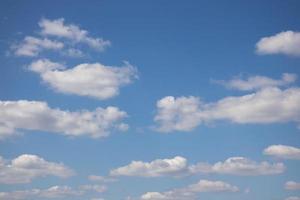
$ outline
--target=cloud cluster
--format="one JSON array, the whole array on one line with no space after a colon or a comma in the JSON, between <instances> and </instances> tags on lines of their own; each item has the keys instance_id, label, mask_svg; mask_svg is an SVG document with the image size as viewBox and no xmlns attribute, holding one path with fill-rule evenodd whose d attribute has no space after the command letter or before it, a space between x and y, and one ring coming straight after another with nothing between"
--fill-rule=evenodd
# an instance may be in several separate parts
<instances>
[{"instance_id":1,"label":"cloud cluster","mask_svg":"<svg viewBox=\"0 0 300 200\"><path fill-rule=\"evenodd\" d=\"M41 59L31 63L28 67L30 70L39 74L42 80L55 90L62 93L70 94L74 94L82 96L86 96L96 98L102 100L110 98L115 96L119 94L119 88L132 82L137 76L137 72L136 68L131 65L126 61L124 67L116 67L106 66L100 63L89 64L87 63L78 65L70 69L66 69L62 64L53 62L47 59Z\"/></svg>"},{"instance_id":2,"label":"cloud cluster","mask_svg":"<svg viewBox=\"0 0 300 200\"><path fill-rule=\"evenodd\" d=\"M272 145L264 149L263 153L266 155L272 156L283 159L291 159L300 160L300 149L295 147L283 145Z\"/></svg>"},{"instance_id":3,"label":"cloud cluster","mask_svg":"<svg viewBox=\"0 0 300 200\"><path fill-rule=\"evenodd\" d=\"M189 97L180 97L176 98L172 96L168 96L163 98L157 102L157 113L154 119L157 124L157 130L162 132L183 131L189 131L197 127L202 123L220 120L224 120L240 124L251 124L255 123L260 124L264 124L290 122L295 122L299 124L300 120L300 88L294 87L296 88L281 89L274 87L268 87L247 95L226 97L216 102L210 103L202 103L199 98L191 96Z\"/></svg>"},{"instance_id":4,"label":"cloud cluster","mask_svg":"<svg viewBox=\"0 0 300 200\"><path fill-rule=\"evenodd\" d=\"M74 189L68 186L53 186L49 188L45 189L36 189L24 190L20 190L9 192L0 192L0 200L17 200L36 199L56 199L56 198L60 199L64 198L80 196L84 195L87 191L93 191L98 193L102 193L106 190L106 186L96 185L84 185L77 188L79 189Z\"/></svg>"},{"instance_id":5,"label":"cloud cluster","mask_svg":"<svg viewBox=\"0 0 300 200\"><path fill-rule=\"evenodd\" d=\"M256 52L259 54L283 54L293 56L300 56L300 34L299 32L289 31L284 31L286 32L281 32L273 36L265 37L264 37L257 42L256 47Z\"/></svg>"},{"instance_id":6,"label":"cloud cluster","mask_svg":"<svg viewBox=\"0 0 300 200\"><path fill-rule=\"evenodd\" d=\"M188 200L186 199L192 200L197 199L197 197L199 193L208 192L238 192L239 188L228 183L220 181L219 181L200 180L198 183L189 185L185 187L164 192L148 192L142 195L140 199L143 200Z\"/></svg>"},{"instance_id":7,"label":"cloud cluster","mask_svg":"<svg viewBox=\"0 0 300 200\"><path fill-rule=\"evenodd\" d=\"M274 79L264 76L251 76L246 79L246 80L239 78L241 77L234 78L228 81L215 81L215 82L223 85L228 88L233 89L235 89L243 91L251 91L260 89L268 87L274 87L285 86L290 84L296 81L298 75L289 73L284 73L281 79Z\"/></svg>"},{"instance_id":8,"label":"cloud cluster","mask_svg":"<svg viewBox=\"0 0 300 200\"><path fill-rule=\"evenodd\" d=\"M151 162L133 161L129 164L125 166L114 169L110 171L110 175L115 176L128 176L149 177L153 177L170 176L177 177L181 176L201 173L208 174L214 173L219 174L227 174L243 176L253 176L266 175L279 174L284 172L285 168L284 163L276 163L272 164L265 161L259 163L243 157L233 157L229 158L223 162L219 162L212 164L204 163L200 162L193 165L188 165L187 160L188 159L178 156L170 159L158 159Z\"/></svg>"},{"instance_id":9,"label":"cloud cluster","mask_svg":"<svg viewBox=\"0 0 300 200\"><path fill-rule=\"evenodd\" d=\"M35 101L20 100L18 101L0 101L0 138L4 138L15 134L17 130L45 131L71 136L77 136L86 135L95 138L108 136L112 130L116 130L123 131L127 130L128 126L127 124L120 122L127 116L126 112L122 111L118 107L97 108L93 111L82 110L74 112L50 108L45 102Z\"/></svg>"},{"instance_id":10,"label":"cloud cluster","mask_svg":"<svg viewBox=\"0 0 300 200\"><path fill-rule=\"evenodd\" d=\"M42 158L35 155L23 154L14 159L10 161L6 160L0 156L0 183L4 184L27 183L31 182L32 180L36 178L50 176L54 176L64 178L70 177L70 176L74 175L74 171L69 168L61 163L50 162L45 160Z\"/></svg>"}]
</instances>

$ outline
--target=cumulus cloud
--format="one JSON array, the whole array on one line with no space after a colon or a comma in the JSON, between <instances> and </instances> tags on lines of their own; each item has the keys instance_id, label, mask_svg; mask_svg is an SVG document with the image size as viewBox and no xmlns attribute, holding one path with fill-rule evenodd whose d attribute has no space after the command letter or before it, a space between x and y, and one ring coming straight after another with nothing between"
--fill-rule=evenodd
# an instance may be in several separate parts
<instances>
[{"instance_id":1,"label":"cumulus cloud","mask_svg":"<svg viewBox=\"0 0 300 200\"><path fill-rule=\"evenodd\" d=\"M49 20L49 19L44 18L40 20L39 25L41 29L41 33L42 35L53 36L70 39L72 41L76 43L84 43L93 48L101 51L110 46L111 45L110 41L102 39L103 38L96 38L90 37L88 31L85 30L73 24L65 24L65 20L62 18L53 20Z\"/></svg>"},{"instance_id":2,"label":"cumulus cloud","mask_svg":"<svg viewBox=\"0 0 300 200\"><path fill-rule=\"evenodd\" d=\"M259 163L243 157L233 157L229 158L223 162L219 162L212 164L200 162L193 165L188 165L187 159L183 157L177 156L170 159L158 159L151 162L133 161L128 165L114 169L110 171L110 175L115 176L127 176L150 177L171 176L176 177L195 174L202 173L207 174L211 173L224 174L238 175L243 176L250 176L267 175L283 173L285 169L284 164L280 163L276 163L272 164L265 161Z\"/></svg>"},{"instance_id":3,"label":"cumulus cloud","mask_svg":"<svg viewBox=\"0 0 300 200\"><path fill-rule=\"evenodd\" d=\"M87 63L78 65L72 68L68 69L58 68L63 65L59 63L54 63L47 59L43 59L32 62L28 67L30 71L31 70L39 74L43 81L51 86L55 90L62 93L93 97L101 100L110 98L115 96L119 94L119 89L120 87L131 83L137 76L137 72L136 68L131 65L127 62L125 62L125 65L121 67L116 67L106 66L102 64L98 63L90 64ZM53 66L55 67L48 67Z\"/></svg>"},{"instance_id":4,"label":"cumulus cloud","mask_svg":"<svg viewBox=\"0 0 300 200\"><path fill-rule=\"evenodd\" d=\"M294 196L292 196L285 199L286 200L300 200L300 197Z\"/></svg>"},{"instance_id":5,"label":"cumulus cloud","mask_svg":"<svg viewBox=\"0 0 300 200\"><path fill-rule=\"evenodd\" d=\"M112 130L116 130L123 131L127 130L128 126L127 124L120 122L127 116L126 112L122 111L118 107L97 108L93 111L82 110L74 112L49 107L46 102L34 101L21 100L17 101L0 101L0 138L4 139L6 137L14 135L17 130L42 131L51 132L71 136L79 136L86 135L95 138L108 136Z\"/></svg>"},{"instance_id":6,"label":"cumulus cloud","mask_svg":"<svg viewBox=\"0 0 300 200\"><path fill-rule=\"evenodd\" d=\"M184 172L187 168L187 161L184 157L177 156L171 159L158 159L151 162L133 161L130 164L110 171L110 175L115 176L130 176L151 177L155 177L173 175L177 176Z\"/></svg>"},{"instance_id":7,"label":"cumulus cloud","mask_svg":"<svg viewBox=\"0 0 300 200\"><path fill-rule=\"evenodd\" d=\"M198 163L189 167L192 174L193 173L207 173L228 174L234 175L249 176L269 175L282 173L285 171L285 167L283 163L276 163L272 164L265 161L259 163L243 157L233 157L229 158L223 162L218 162L214 164L204 163Z\"/></svg>"},{"instance_id":8,"label":"cumulus cloud","mask_svg":"<svg viewBox=\"0 0 300 200\"><path fill-rule=\"evenodd\" d=\"M266 155L272 156L283 159L291 159L300 160L300 149L295 147L283 145L272 145L264 149L263 153Z\"/></svg>"},{"instance_id":9,"label":"cumulus cloud","mask_svg":"<svg viewBox=\"0 0 300 200\"><path fill-rule=\"evenodd\" d=\"M24 38L24 39L20 44L14 45L12 47L13 50L15 55L20 56L24 56L33 57L38 55L41 51L46 50L58 50L63 48L64 46L65 45L61 42L50 40L46 38L41 39L39 38L28 36Z\"/></svg>"},{"instance_id":10,"label":"cumulus cloud","mask_svg":"<svg viewBox=\"0 0 300 200\"><path fill-rule=\"evenodd\" d=\"M51 176L55 176L63 178L66 178L74 175L74 171L69 168L61 163L49 162L38 156L34 155L27 154L23 154L14 159L10 161L6 160L0 156L0 183L5 184L28 183L32 181L33 179L41 177Z\"/></svg>"},{"instance_id":11,"label":"cumulus cloud","mask_svg":"<svg viewBox=\"0 0 300 200\"><path fill-rule=\"evenodd\" d=\"M288 190L300 190L300 183L292 181L289 181L285 183L285 189Z\"/></svg>"},{"instance_id":12,"label":"cumulus cloud","mask_svg":"<svg viewBox=\"0 0 300 200\"><path fill-rule=\"evenodd\" d=\"M223 85L231 89L235 89L239 90L246 91L256 90L268 87L274 87L285 86L290 84L296 81L298 75L289 73L283 73L281 79L273 79L268 77L262 76L251 76L246 79L246 80L239 78L241 77L234 78L228 81L215 81L215 82Z\"/></svg>"},{"instance_id":13,"label":"cumulus cloud","mask_svg":"<svg viewBox=\"0 0 300 200\"><path fill-rule=\"evenodd\" d=\"M164 192L148 192L142 195L140 199L143 200L188 200L186 199L192 200L197 199L197 197L199 193L208 192L238 192L239 188L228 183L220 181L219 181L200 180L198 183L189 185L185 187Z\"/></svg>"},{"instance_id":14,"label":"cumulus cloud","mask_svg":"<svg viewBox=\"0 0 300 200\"><path fill-rule=\"evenodd\" d=\"M163 98L157 102L157 113L154 120L157 124L156 129L161 132L184 131L189 131L204 123L220 120L230 121L231 122L241 124L264 124L290 122L295 122L299 124L300 120L300 88L289 88L284 90L274 87L267 87L256 92L241 96L232 96L223 98L216 102L210 103L203 103L199 98L191 96L189 97L180 97L176 98L172 96L168 96Z\"/></svg>"},{"instance_id":15,"label":"cumulus cloud","mask_svg":"<svg viewBox=\"0 0 300 200\"><path fill-rule=\"evenodd\" d=\"M105 183L116 182L117 180L116 178L108 177L101 176L95 175L92 175L88 176L88 178L90 181L101 182Z\"/></svg>"},{"instance_id":16,"label":"cumulus cloud","mask_svg":"<svg viewBox=\"0 0 300 200\"><path fill-rule=\"evenodd\" d=\"M282 54L294 56L300 56L300 34L299 32L289 31L285 31L277 34L273 36L265 37L264 37L257 42L256 47L256 52L259 54Z\"/></svg>"}]
</instances>

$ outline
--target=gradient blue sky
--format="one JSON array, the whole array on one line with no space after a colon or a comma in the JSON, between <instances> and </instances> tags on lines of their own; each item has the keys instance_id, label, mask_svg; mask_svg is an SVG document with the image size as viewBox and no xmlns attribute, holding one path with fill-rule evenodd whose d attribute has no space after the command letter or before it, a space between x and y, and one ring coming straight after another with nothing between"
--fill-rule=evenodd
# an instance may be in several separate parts
<instances>
[{"instance_id":1,"label":"gradient blue sky","mask_svg":"<svg viewBox=\"0 0 300 200\"><path fill-rule=\"evenodd\" d=\"M0 2L0 45L0 101L30 100L47 102L49 107L73 111L84 109L93 110L98 107L117 106L130 116L124 120L130 127L126 132L113 131L108 137L96 139L85 136L71 138L66 136L45 131L21 130L26 134L0 141L0 155L7 160L11 160L23 154L33 154L52 162L61 163L76 171L76 175L65 179L53 176L34 178L30 183L16 184L0 184L0 192L38 188L46 188L56 185L67 185L76 189L79 185L96 184L86 178L90 175L108 176L110 170L127 165L134 160L149 162L158 159L170 159L176 156L185 157L190 165L199 162L217 163L231 157L242 156L258 162L265 161L272 163L281 162L287 167L283 173L268 175L244 176L221 174L198 174L176 178L168 176L164 177L117 177L118 181L111 183L99 183L107 186L107 191L99 194L93 192L77 197L65 197L60 199L84 199L101 198L109 200L121 200L127 197L136 198L147 192L154 191L161 192L183 187L197 182L201 179L223 181L239 187L241 191L234 193L200 193L198 199L217 200L283 200L290 196L300 196L300 190L286 190L283 185L288 181L300 182L300 160L280 159L262 154L263 150L271 145L281 144L300 148L300 139L299 124L295 123L300 118L281 122L263 124L255 123L235 123L229 120L213 121L208 124L203 123L188 131L172 131L166 134L154 129L158 124L153 120L157 113L156 102L167 96L182 97L196 96L206 103L214 102L229 96L240 96L254 92L233 90L216 83L212 80L229 80L238 76L249 77L258 75L280 80L283 73L300 75L300 57L281 54L261 55L257 54L255 45L261 38L272 36L284 31L300 31L300 2L295 0L253 1L120 1L19 1L13 0ZM139 78L130 84L120 88L120 94L111 98L103 100L72 94L65 94L57 92L42 81L39 75L26 69L31 62L40 58L47 58L55 62L63 62L70 68L82 63L100 63L110 66L121 66L123 61L128 61L137 69ZM84 45L78 47L87 55L83 57L75 58L64 56L54 51L44 51L37 57L16 56L11 49L12 44L20 43L25 36L40 37L38 22L44 18L51 20L64 18L66 24L74 24L88 31L91 37L100 37L110 41L112 45L102 52L92 50ZM298 88L300 80L296 80L291 85L283 88Z\"/></svg>"}]
</instances>

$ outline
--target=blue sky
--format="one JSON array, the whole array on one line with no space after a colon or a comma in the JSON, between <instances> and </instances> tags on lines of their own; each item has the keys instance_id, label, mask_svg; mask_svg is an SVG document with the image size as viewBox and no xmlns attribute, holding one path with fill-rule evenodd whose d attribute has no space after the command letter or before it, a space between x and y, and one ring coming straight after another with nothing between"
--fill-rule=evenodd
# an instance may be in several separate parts
<instances>
[{"instance_id":1,"label":"blue sky","mask_svg":"<svg viewBox=\"0 0 300 200\"><path fill-rule=\"evenodd\" d=\"M139 200L192 200L197 199L216 200L228 199L237 200L300 200L300 133L300 90L299 85L300 45L299 2L294 0L276 1L185 1L42 1L2 1L0 8L0 62L0 199L18 199Z\"/></svg>"}]
</instances>

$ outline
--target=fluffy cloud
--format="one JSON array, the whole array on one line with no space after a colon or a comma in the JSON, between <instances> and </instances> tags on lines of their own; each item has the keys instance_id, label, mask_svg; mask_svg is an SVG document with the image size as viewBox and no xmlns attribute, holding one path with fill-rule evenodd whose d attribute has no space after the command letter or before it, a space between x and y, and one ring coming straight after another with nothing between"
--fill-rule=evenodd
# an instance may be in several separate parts
<instances>
[{"instance_id":1,"label":"fluffy cloud","mask_svg":"<svg viewBox=\"0 0 300 200\"><path fill-rule=\"evenodd\" d=\"M77 136L86 135L95 138L108 136L112 130L118 130L123 131L127 130L128 126L129 125L119 122L127 116L126 112L120 110L117 107L97 108L93 111L81 110L82 111L73 112L50 108L45 102L35 101L20 100L18 101L0 101L0 138L4 138L12 135L16 133L16 130L22 130L45 131L71 136Z\"/></svg>"},{"instance_id":2,"label":"fluffy cloud","mask_svg":"<svg viewBox=\"0 0 300 200\"><path fill-rule=\"evenodd\" d=\"M259 54L282 54L294 56L300 56L300 34L299 32L289 31L284 31L286 32L281 32L273 36L268 37L264 37L261 39L259 41L256 45L256 52Z\"/></svg>"},{"instance_id":3,"label":"fluffy cloud","mask_svg":"<svg viewBox=\"0 0 300 200\"><path fill-rule=\"evenodd\" d=\"M298 183L293 181L289 181L285 183L285 189L288 190L300 190L300 183Z\"/></svg>"},{"instance_id":4,"label":"fluffy cloud","mask_svg":"<svg viewBox=\"0 0 300 200\"><path fill-rule=\"evenodd\" d=\"M243 157L233 157L229 158L223 162L218 162L214 164L203 163L199 163L195 165L189 166L191 173L207 173L228 174L234 175L249 176L267 175L276 174L284 173L285 167L283 163L276 163L272 164L265 161L264 161L260 163L253 161Z\"/></svg>"},{"instance_id":5,"label":"fluffy cloud","mask_svg":"<svg viewBox=\"0 0 300 200\"><path fill-rule=\"evenodd\" d=\"M77 26L73 24L65 24L65 22L63 18L52 20L47 19L43 18L45 19L40 20L39 25L41 29L41 34L50 36L54 36L62 38L66 38L71 40L74 42L79 43L84 43L93 48L97 49L101 51L105 49L107 47L111 45L110 41L102 39L103 38L96 38L90 37L88 31L81 29Z\"/></svg>"},{"instance_id":6,"label":"fluffy cloud","mask_svg":"<svg viewBox=\"0 0 300 200\"><path fill-rule=\"evenodd\" d=\"M207 192L237 192L239 191L238 187L231 185L228 183L220 181L219 181L200 180L198 183L190 185L186 187L172 190L164 192L148 192L144 194L141 196L141 200L188 200L186 199L192 200L197 199L197 195L200 193Z\"/></svg>"},{"instance_id":7,"label":"fluffy cloud","mask_svg":"<svg viewBox=\"0 0 300 200\"><path fill-rule=\"evenodd\" d=\"M14 45L12 47L13 50L15 55L20 56L26 56L30 57L37 56L41 51L45 49L50 50L58 50L63 48L64 46L64 44L60 42L56 41L53 41L46 38L42 39L34 37L28 36L24 38L24 39L20 44Z\"/></svg>"},{"instance_id":8,"label":"fluffy cloud","mask_svg":"<svg viewBox=\"0 0 300 200\"><path fill-rule=\"evenodd\" d=\"M33 179L41 177L51 176L55 176L63 178L66 178L74 175L74 172L62 163L58 163L52 162L47 161L42 158L35 155L24 154L10 161L5 161L0 155L0 183L4 184L27 183L31 182Z\"/></svg>"},{"instance_id":9,"label":"fluffy cloud","mask_svg":"<svg viewBox=\"0 0 300 200\"><path fill-rule=\"evenodd\" d=\"M232 79L228 81L216 81L216 82L225 86L231 89L235 89L239 90L246 91L256 90L268 87L283 86L289 85L291 83L295 82L297 78L297 74L284 73L281 79L273 79L268 77L262 76L251 76L249 77L245 80L241 79L240 77Z\"/></svg>"},{"instance_id":10,"label":"fluffy cloud","mask_svg":"<svg viewBox=\"0 0 300 200\"><path fill-rule=\"evenodd\" d=\"M293 159L300 160L300 149L295 147L283 145L272 145L264 149L263 153L266 155L268 155L284 159Z\"/></svg>"},{"instance_id":11,"label":"fluffy cloud","mask_svg":"<svg viewBox=\"0 0 300 200\"><path fill-rule=\"evenodd\" d=\"M183 131L190 131L202 123L220 120L225 120L236 123L243 124L267 124L272 123L295 122L299 124L300 120L300 88L289 88L284 90L273 87L268 87L253 93L242 96L232 96L224 98L216 102L210 103L202 103L199 98L191 96L192 97L180 97L176 98L172 96L168 96L163 98L157 102L157 113L154 119L157 124L157 130L162 132Z\"/></svg>"},{"instance_id":12,"label":"fluffy cloud","mask_svg":"<svg viewBox=\"0 0 300 200\"><path fill-rule=\"evenodd\" d=\"M292 196L285 199L286 200L300 200L300 197Z\"/></svg>"},{"instance_id":13,"label":"fluffy cloud","mask_svg":"<svg viewBox=\"0 0 300 200\"><path fill-rule=\"evenodd\" d=\"M55 63L50 61L46 59L41 59L43 60L38 60L31 63L28 68L33 71L39 74L44 82L48 84L55 90L62 93L93 97L101 100L110 98L115 96L119 94L119 88L132 82L137 76L137 72L136 68L129 64L130 63L125 62L125 66L121 67L116 67L106 66L99 63L89 64L82 64L78 65L73 68L69 69L64 69L60 63Z\"/></svg>"},{"instance_id":14,"label":"fluffy cloud","mask_svg":"<svg viewBox=\"0 0 300 200\"><path fill-rule=\"evenodd\" d=\"M177 176L184 172L187 168L187 161L184 157L177 156L171 159L158 159L151 162L133 161L130 164L110 171L110 175L115 176L130 176L151 177L155 177L172 175Z\"/></svg>"},{"instance_id":15,"label":"fluffy cloud","mask_svg":"<svg viewBox=\"0 0 300 200\"><path fill-rule=\"evenodd\" d=\"M177 177L187 175L202 173L206 174L209 173L226 174L246 176L250 176L267 175L283 173L286 167L281 163L276 163L272 164L265 161L260 163L251 160L243 157L235 157L229 158L223 162L219 162L212 164L204 163L200 162L194 165L188 165L187 160L182 157L178 156L170 159L158 159L151 162L133 161L130 164L110 171L110 175L115 176L128 176L151 177L170 176Z\"/></svg>"}]
</instances>

